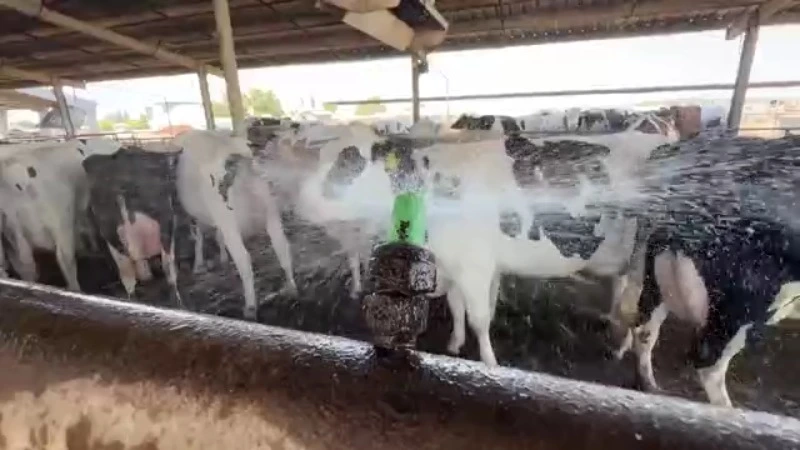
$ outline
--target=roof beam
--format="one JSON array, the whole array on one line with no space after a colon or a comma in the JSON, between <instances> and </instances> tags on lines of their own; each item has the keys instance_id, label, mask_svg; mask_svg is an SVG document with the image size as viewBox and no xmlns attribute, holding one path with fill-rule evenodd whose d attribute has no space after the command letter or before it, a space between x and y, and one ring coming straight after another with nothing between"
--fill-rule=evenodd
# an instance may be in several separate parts
<instances>
[{"instance_id":1,"label":"roof beam","mask_svg":"<svg viewBox=\"0 0 800 450\"><path fill-rule=\"evenodd\" d=\"M54 85L59 84L63 86L68 86L81 89L85 89L85 82L81 81L60 78L44 72L21 69L11 66L9 66L0 62L0 74L12 78L33 81L46 85Z\"/></svg>"},{"instance_id":2,"label":"roof beam","mask_svg":"<svg viewBox=\"0 0 800 450\"><path fill-rule=\"evenodd\" d=\"M212 66L208 66L202 62L132 38L93 24L75 19L44 7L41 0L0 0L0 5L17 11L24 14L72 31L89 35L103 41L109 42L122 47L196 71L203 69L208 73L222 77L223 73L221 69Z\"/></svg>"},{"instance_id":3,"label":"roof beam","mask_svg":"<svg viewBox=\"0 0 800 450\"><path fill-rule=\"evenodd\" d=\"M0 90L0 108L9 109L33 109L37 110L57 107L57 102L32 95L12 90Z\"/></svg>"},{"instance_id":4,"label":"roof beam","mask_svg":"<svg viewBox=\"0 0 800 450\"><path fill-rule=\"evenodd\" d=\"M731 40L736 38L746 31L750 23L750 18L755 14L757 15L758 25L764 24L777 14L787 9L800 5L800 1L796 0L769 0L759 5L755 5L748 8L727 27L726 34L726 39Z\"/></svg>"}]
</instances>

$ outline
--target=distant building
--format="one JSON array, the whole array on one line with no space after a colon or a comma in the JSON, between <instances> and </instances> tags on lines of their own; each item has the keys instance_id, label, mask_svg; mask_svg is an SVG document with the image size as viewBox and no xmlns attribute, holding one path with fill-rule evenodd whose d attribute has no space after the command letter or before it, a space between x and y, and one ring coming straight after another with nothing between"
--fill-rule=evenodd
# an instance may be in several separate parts
<instances>
[{"instance_id":1,"label":"distant building","mask_svg":"<svg viewBox=\"0 0 800 450\"><path fill-rule=\"evenodd\" d=\"M158 130L172 126L189 126L195 129L206 129L205 113L202 104L198 102L158 102L146 108L146 115L151 129ZM220 120L215 118L215 122L219 127Z\"/></svg>"}]
</instances>

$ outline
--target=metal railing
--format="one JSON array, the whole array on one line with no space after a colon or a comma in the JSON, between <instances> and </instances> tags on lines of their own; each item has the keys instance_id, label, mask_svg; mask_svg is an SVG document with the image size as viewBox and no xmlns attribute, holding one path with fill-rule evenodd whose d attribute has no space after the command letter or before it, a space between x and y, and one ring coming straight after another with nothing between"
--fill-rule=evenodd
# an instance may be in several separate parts
<instances>
[{"instance_id":1,"label":"metal railing","mask_svg":"<svg viewBox=\"0 0 800 450\"><path fill-rule=\"evenodd\" d=\"M769 414L723 409L688 401L504 368L489 369L480 363L420 353L404 359L378 357L367 343L226 319L99 298L16 281L0 280L0 363L0 385L7 394L0 397L3 430L13 430L17 440L39 435L39 429L64 430L74 439L129 448L189 448L201 441L210 448L305 448L405 450L409 448L480 449L594 449L641 450L664 449L701 450L780 449L800 448L800 421Z\"/></svg>"},{"instance_id":2,"label":"metal railing","mask_svg":"<svg viewBox=\"0 0 800 450\"><path fill-rule=\"evenodd\" d=\"M540 98L594 95L639 94L694 91L732 91L735 85L724 83L716 83L714 84L676 85L643 87L623 88L584 89L572 90L515 92L509 93L433 96L420 98L420 102L463 101L468 100L484 100L522 98ZM410 103L412 98L390 98L383 99L343 100L324 102L342 106L347 105L398 103ZM749 89L782 88L800 87L800 80L786 81L756 82L749 84Z\"/></svg>"}]
</instances>

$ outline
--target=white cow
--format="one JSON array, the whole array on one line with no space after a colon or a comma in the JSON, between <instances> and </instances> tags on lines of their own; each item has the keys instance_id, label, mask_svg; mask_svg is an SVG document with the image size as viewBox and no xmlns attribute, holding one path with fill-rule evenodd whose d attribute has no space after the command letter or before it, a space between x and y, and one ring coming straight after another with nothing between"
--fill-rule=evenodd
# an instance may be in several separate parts
<instances>
[{"instance_id":1,"label":"white cow","mask_svg":"<svg viewBox=\"0 0 800 450\"><path fill-rule=\"evenodd\" d=\"M616 275L625 268L632 254L637 225L635 219L603 216L594 231L601 243L587 255L564 255L543 230L539 230L539 238L531 241L524 233L531 227L527 207L517 184L513 159L506 155L508 141L489 140L463 144L438 144L417 154L416 158L427 158L432 185L428 191L434 194L439 190L459 192L466 214L456 217L436 218L436 202L432 203L428 245L435 255L442 278L437 295L446 291L455 323L447 350L457 354L465 341L465 315L478 339L482 361L491 365L497 364L490 340L489 329L496 303L499 275L505 273L541 278L569 276L583 269L602 275ZM633 123L627 131L616 135L559 137L555 140L579 140L608 147L611 151L606 160L607 166L622 166L608 171L612 186L631 186L623 180L656 146L676 141L674 130L660 126L655 116L647 115ZM497 227L505 210L515 211L520 217L519 232L516 237L506 235ZM615 306L627 279L622 277L615 293ZM530 141L542 145L546 139ZM581 215L579 207L570 214Z\"/></svg>"},{"instance_id":2,"label":"white cow","mask_svg":"<svg viewBox=\"0 0 800 450\"><path fill-rule=\"evenodd\" d=\"M581 110L578 108L571 108L563 111L557 110L543 110L537 113L519 117L518 122L521 129L527 132L567 132L577 130L579 118Z\"/></svg>"},{"instance_id":3,"label":"white cow","mask_svg":"<svg viewBox=\"0 0 800 450\"><path fill-rule=\"evenodd\" d=\"M506 235L498 225L509 211L520 216L519 228L527 232L533 219L528 204L531 199L521 187L515 172L515 158L510 156L501 130L472 129L436 136L442 142L412 152L416 169L425 168L428 191L428 246L435 256L441 277L438 294L447 292L455 326L447 349L457 354L464 342L466 320L470 324L479 341L482 360L488 364L497 364L489 334L497 294L499 274L507 273L543 278L568 276L586 268L613 275L624 265L626 255L616 256L632 246L625 239L635 233L635 227L625 218L609 219L597 231L604 243L591 258L564 254L546 234L537 239ZM369 127L354 125L327 128L328 137L319 152L319 159L312 164L311 176L303 180L295 206L304 218L321 225L344 245L349 254L354 280L352 293L357 293L360 286L360 253L369 239L384 228L390 215L393 195L383 161L387 151L400 151L396 142L379 137ZM670 140L665 134L653 140L648 134L665 131L653 124L642 128L642 123L653 119L644 119L620 138L605 137L614 154L647 155L656 145Z\"/></svg>"},{"instance_id":4,"label":"white cow","mask_svg":"<svg viewBox=\"0 0 800 450\"><path fill-rule=\"evenodd\" d=\"M177 136L171 143L184 149L179 161L177 179L179 198L185 210L202 226L216 228L224 245L221 249L222 259L227 249L242 280L245 301L244 316L255 320L258 304L255 293L253 269L250 255L244 245L243 238L266 229L286 278L286 290L296 293L289 242L284 233L279 210L267 180L261 177L253 165L253 157L246 141L223 132L192 130ZM195 269L199 266L196 258L202 258L202 230L195 229L196 239Z\"/></svg>"},{"instance_id":5,"label":"white cow","mask_svg":"<svg viewBox=\"0 0 800 450\"><path fill-rule=\"evenodd\" d=\"M89 196L86 175L81 165L84 158L94 152L105 152L119 147L119 143L109 139L74 139L64 142L49 142L3 146L4 157L0 163L0 207L4 215L3 232L15 249L9 259L24 281L35 281L38 277L32 249L37 248L54 252L69 289L79 291L75 254L77 237L82 234L88 234L90 246L96 244L87 217ZM5 251L0 259L5 260Z\"/></svg>"},{"instance_id":6,"label":"white cow","mask_svg":"<svg viewBox=\"0 0 800 450\"><path fill-rule=\"evenodd\" d=\"M370 251L372 238L387 227L393 199L388 179L380 161L373 165L373 152L376 145L384 145L389 141L379 135L369 126L357 123L347 125L322 126L307 130L307 134L280 141L286 153L305 156L288 171L299 182L297 195L293 201L296 212L305 220L323 227L328 234L340 243L347 253L352 276L350 291L353 298L357 297L362 290L361 273L362 258ZM365 171L357 173L353 183L339 188L336 182L325 183L335 166L350 163L343 160L345 156L352 159L354 165L363 160ZM318 148L316 158L310 158L309 147Z\"/></svg>"},{"instance_id":7,"label":"white cow","mask_svg":"<svg viewBox=\"0 0 800 450\"><path fill-rule=\"evenodd\" d=\"M454 324L447 350L457 355L465 341L465 318L478 339L482 361L491 365L496 364L489 333L499 286L499 277L502 272L544 278L567 276L584 268L588 262L577 256L564 257L546 236L538 241L513 238L502 233L498 226L502 214L507 210L520 211L523 230L529 228L531 221L522 191L516 184L512 168L513 160L505 154L504 139L494 139L456 144L437 144L414 155L418 160L427 159L429 168L429 191L428 247L435 255L439 279L435 296L446 293ZM447 199L451 191L457 199Z\"/></svg>"}]
</instances>

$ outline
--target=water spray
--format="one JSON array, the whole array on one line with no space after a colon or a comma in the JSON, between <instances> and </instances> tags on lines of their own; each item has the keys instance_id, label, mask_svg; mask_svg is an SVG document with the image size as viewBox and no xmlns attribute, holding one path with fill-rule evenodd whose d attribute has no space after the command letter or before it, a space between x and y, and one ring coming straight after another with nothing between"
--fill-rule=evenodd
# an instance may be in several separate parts
<instances>
[{"instance_id":1,"label":"water spray","mask_svg":"<svg viewBox=\"0 0 800 450\"><path fill-rule=\"evenodd\" d=\"M436 268L433 254L424 247L427 237L425 198L419 177L413 166L402 164L395 153L390 153L386 159L386 169L390 174L395 195L392 213L392 222L386 242L373 249L365 286L365 295L362 306L366 322L372 333L374 346L381 349L398 350L415 348L417 338L427 327L429 302L428 295L436 290Z\"/></svg>"}]
</instances>

